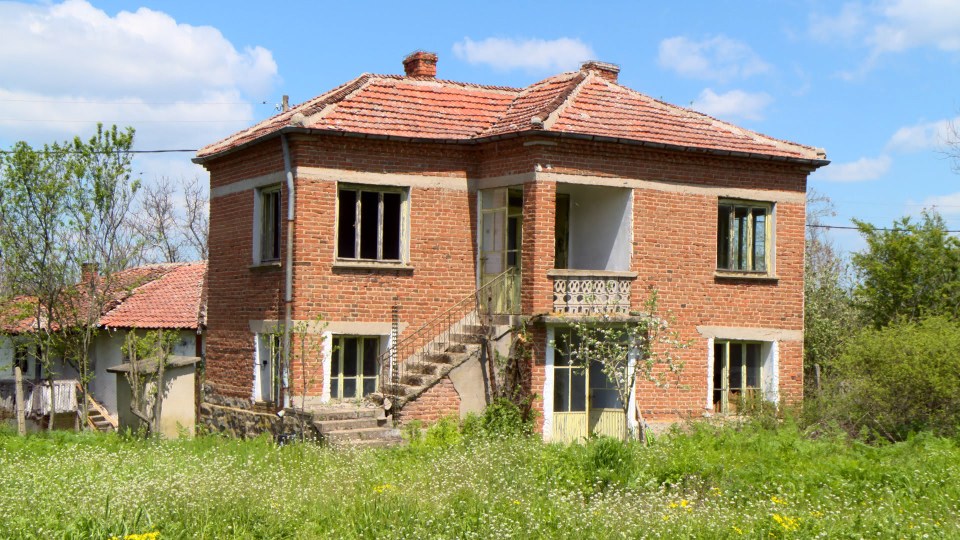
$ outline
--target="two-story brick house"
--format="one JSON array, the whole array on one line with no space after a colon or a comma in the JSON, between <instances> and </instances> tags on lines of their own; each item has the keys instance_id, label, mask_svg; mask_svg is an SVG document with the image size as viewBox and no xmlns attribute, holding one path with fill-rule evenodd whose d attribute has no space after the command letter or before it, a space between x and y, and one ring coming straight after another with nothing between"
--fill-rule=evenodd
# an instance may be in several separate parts
<instances>
[{"instance_id":1,"label":"two-story brick house","mask_svg":"<svg viewBox=\"0 0 960 540\"><path fill-rule=\"evenodd\" d=\"M811 171L828 163L822 150L771 138L649 97L618 84L619 67L595 61L520 89L437 80L435 54L418 52L404 59L405 76L366 74L199 151L195 160L210 171L211 189L207 378L213 397L237 407L304 394L313 403L357 398L383 390L392 372L403 367L407 353L392 349L432 321L420 336L445 327L434 320L485 287L517 293L516 320L525 320L534 350L529 381L545 438L569 438L597 423L596 415L613 406L597 373L570 365L554 346L570 318L609 311L623 314L642 308L652 289L690 347L683 351L682 383L663 390L640 383L636 403L653 420L734 411L737 398L751 393L773 401L799 399L802 385L803 271L806 178ZM402 416L430 419L459 412L472 384L442 371L405 401ZM309 322L321 316L324 322L313 329L327 338L320 356L279 374L275 366L284 346L274 330L279 322Z\"/></svg>"}]
</instances>

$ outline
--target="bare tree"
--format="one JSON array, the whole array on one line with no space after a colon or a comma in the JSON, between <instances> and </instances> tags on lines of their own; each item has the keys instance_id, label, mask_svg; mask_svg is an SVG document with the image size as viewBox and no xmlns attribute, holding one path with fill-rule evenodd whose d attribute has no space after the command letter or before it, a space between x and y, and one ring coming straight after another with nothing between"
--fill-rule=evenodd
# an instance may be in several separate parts
<instances>
[{"instance_id":1,"label":"bare tree","mask_svg":"<svg viewBox=\"0 0 960 540\"><path fill-rule=\"evenodd\" d=\"M140 203L139 219L135 222L135 230L145 243L144 262L179 262L196 259L207 259L208 199L204 188L198 178L189 179L181 178L178 182L165 177L161 177L152 185L145 185Z\"/></svg>"}]
</instances>

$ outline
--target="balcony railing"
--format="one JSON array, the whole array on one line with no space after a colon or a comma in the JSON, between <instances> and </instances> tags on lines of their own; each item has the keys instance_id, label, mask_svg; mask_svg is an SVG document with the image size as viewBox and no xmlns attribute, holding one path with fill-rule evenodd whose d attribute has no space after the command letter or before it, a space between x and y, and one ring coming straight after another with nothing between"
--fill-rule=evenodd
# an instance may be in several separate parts
<instances>
[{"instance_id":1,"label":"balcony railing","mask_svg":"<svg viewBox=\"0 0 960 540\"><path fill-rule=\"evenodd\" d=\"M546 273L553 281L553 309L554 313L574 315L629 314L631 303L631 294L632 282L637 278L637 273L633 272L593 270L577 270L555 269Z\"/></svg>"}]
</instances>

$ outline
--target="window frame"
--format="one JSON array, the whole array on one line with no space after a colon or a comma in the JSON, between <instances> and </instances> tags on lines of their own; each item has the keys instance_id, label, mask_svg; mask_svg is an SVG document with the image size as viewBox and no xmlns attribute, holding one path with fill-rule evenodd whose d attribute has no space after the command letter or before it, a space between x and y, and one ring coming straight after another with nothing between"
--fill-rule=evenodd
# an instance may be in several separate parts
<instances>
[{"instance_id":1,"label":"window frame","mask_svg":"<svg viewBox=\"0 0 960 540\"><path fill-rule=\"evenodd\" d=\"M775 211L776 205L772 202L727 198L719 198L717 206L717 230L716 273L746 276L774 276L775 267ZM740 239L735 235L736 229L733 224L739 207L747 211L745 218L747 229L745 236L746 246L743 247L746 268L737 268L736 256L741 247ZM764 210L763 261L763 268L756 268L756 242L754 211L758 209ZM730 207L726 242L721 236L724 229L721 225L721 213L724 207ZM725 266L722 264L725 258L727 262Z\"/></svg>"},{"instance_id":2,"label":"window frame","mask_svg":"<svg viewBox=\"0 0 960 540\"><path fill-rule=\"evenodd\" d=\"M335 207L334 234L334 259L336 263L383 265L405 265L409 259L410 188L405 186L388 186L373 184L362 184L338 182ZM362 237L362 194L366 193L378 193L377 220L377 235L376 258L363 257L361 241ZM383 195L388 193L400 195L399 218L399 230L397 234L397 248L398 258L384 258L384 200ZM340 247L342 233L341 220L341 194L345 191L356 192L353 231L353 257L342 255Z\"/></svg>"},{"instance_id":3,"label":"window frame","mask_svg":"<svg viewBox=\"0 0 960 540\"><path fill-rule=\"evenodd\" d=\"M383 337L378 335L363 335L343 334L332 336L333 346L330 365L329 377L330 399L337 401L364 399L369 393L363 393L364 381L372 379L374 382L374 386L370 393L379 391L380 385L380 368L379 363L374 366L374 375L363 375L363 365L364 349L368 340L374 340L374 358L376 363L381 355ZM352 376L345 375L345 350L344 341L348 339L357 339L357 357L353 360L356 364L356 374ZM344 379L353 379L355 383L353 397L344 397Z\"/></svg>"},{"instance_id":4,"label":"window frame","mask_svg":"<svg viewBox=\"0 0 960 540\"><path fill-rule=\"evenodd\" d=\"M282 255L282 232L283 222L282 211L283 207L282 196L282 186L278 184L267 186L255 189L253 260L255 265L280 263ZM268 210L272 206L272 221L273 231L268 230ZM276 197L276 202L272 205L268 203L266 199ZM268 244L268 238L272 238L272 245ZM268 247L272 247L271 253L267 254Z\"/></svg>"},{"instance_id":5,"label":"window frame","mask_svg":"<svg viewBox=\"0 0 960 540\"><path fill-rule=\"evenodd\" d=\"M747 392L753 392L761 399L766 400L766 394L764 386L765 376L765 367L764 348L767 342L752 340L718 339L713 342L714 359L713 372L710 377L715 381L718 363L724 363L720 368L721 386L717 387L714 381L713 386L712 402L714 407L714 412L721 414L735 414L739 409L739 403L736 410L730 410L730 391L738 392L743 399L747 399ZM740 386L736 388L730 388L731 345L741 345L740 378ZM757 346L756 358L757 364L757 386L748 386L748 346ZM716 355L717 346L725 346L725 352L722 359ZM719 401L714 396L719 392L720 396ZM721 404L718 411L717 403Z\"/></svg>"}]
</instances>

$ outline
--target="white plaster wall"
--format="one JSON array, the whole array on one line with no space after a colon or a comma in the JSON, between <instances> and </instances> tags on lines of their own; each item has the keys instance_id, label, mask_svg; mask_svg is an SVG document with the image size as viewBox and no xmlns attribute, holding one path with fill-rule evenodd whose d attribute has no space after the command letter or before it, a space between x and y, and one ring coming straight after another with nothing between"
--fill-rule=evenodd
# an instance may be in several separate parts
<instances>
[{"instance_id":1,"label":"white plaster wall","mask_svg":"<svg viewBox=\"0 0 960 540\"><path fill-rule=\"evenodd\" d=\"M94 377L90 384L91 394L113 415L118 415L117 384L117 374L107 372L108 368L119 365L124 362L122 350L128 331L122 330L106 330L98 334L92 347L91 356ZM174 345L172 354L182 356L196 356L196 334L194 330L181 330ZM146 335L146 330L138 330L137 334L141 336Z\"/></svg>"},{"instance_id":2,"label":"white plaster wall","mask_svg":"<svg viewBox=\"0 0 960 540\"><path fill-rule=\"evenodd\" d=\"M621 271L630 271L631 253L632 199L630 189L606 187L573 185L567 184L557 190L569 194L571 199L570 220L570 258L569 265L570 269Z\"/></svg>"},{"instance_id":3,"label":"white plaster wall","mask_svg":"<svg viewBox=\"0 0 960 540\"><path fill-rule=\"evenodd\" d=\"M0 380L10 380L14 379L13 368L13 364L14 354L12 340L8 337L0 336Z\"/></svg>"}]
</instances>

